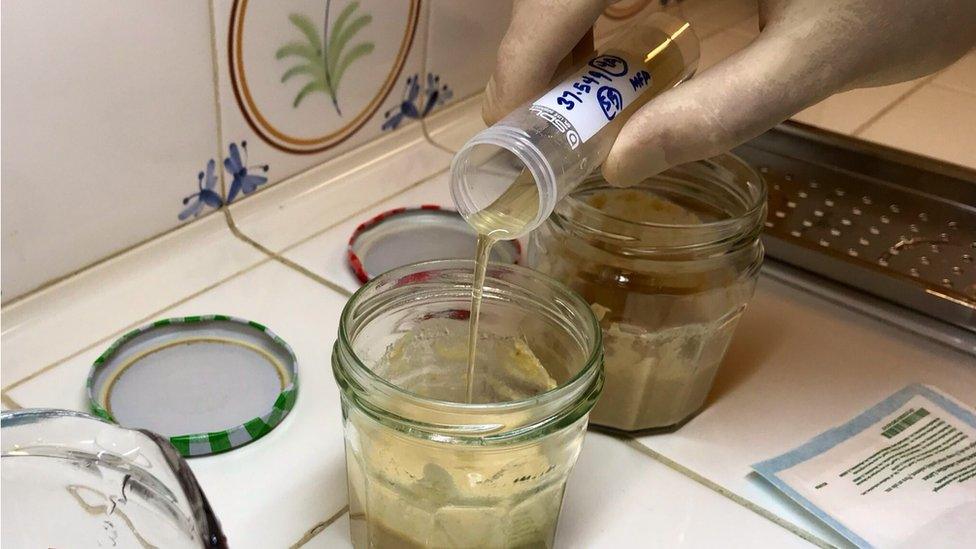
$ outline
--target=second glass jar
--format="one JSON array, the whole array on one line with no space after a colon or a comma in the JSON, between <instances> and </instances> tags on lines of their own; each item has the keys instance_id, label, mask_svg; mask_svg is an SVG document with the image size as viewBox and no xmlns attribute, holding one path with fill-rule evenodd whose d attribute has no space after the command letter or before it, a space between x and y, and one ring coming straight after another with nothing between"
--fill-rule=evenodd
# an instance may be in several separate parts
<instances>
[{"instance_id":1,"label":"second glass jar","mask_svg":"<svg viewBox=\"0 0 976 549\"><path fill-rule=\"evenodd\" d=\"M624 431L667 430L680 426L703 406L740 316L753 293L764 251L759 236L765 216L766 188L759 174L738 158L729 154L673 168L632 188L620 189L609 186L599 175L591 177L559 204L550 218L532 234L528 252L528 264L575 289L593 308L604 332L606 381L603 395L591 414L591 423Z\"/></svg>"},{"instance_id":2,"label":"second glass jar","mask_svg":"<svg viewBox=\"0 0 976 549\"><path fill-rule=\"evenodd\" d=\"M580 451L590 410L603 387L601 331L588 305L564 286L535 271L516 266L492 265L486 278L479 330L478 397L470 403L464 402L467 335L473 262L449 260L416 264L389 271L369 282L349 300L342 314L332 365L341 394L346 452L351 537L356 548L457 547L552 547L566 482Z\"/></svg>"}]
</instances>

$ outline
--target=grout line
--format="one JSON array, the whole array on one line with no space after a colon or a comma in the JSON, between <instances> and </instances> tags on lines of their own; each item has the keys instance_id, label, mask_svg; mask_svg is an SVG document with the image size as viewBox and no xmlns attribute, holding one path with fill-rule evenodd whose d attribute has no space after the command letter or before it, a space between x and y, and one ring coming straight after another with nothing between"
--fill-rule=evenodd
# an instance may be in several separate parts
<instances>
[{"instance_id":1,"label":"grout line","mask_svg":"<svg viewBox=\"0 0 976 549\"><path fill-rule=\"evenodd\" d=\"M271 259L263 259L254 264L224 278L208 285L203 288L181 298L152 313L124 326L120 329L64 357L59 359L3 388L4 393L14 389L28 382L76 357L97 347L105 344L117 338L129 330L142 326L166 311L172 308L183 304L237 277L253 270L271 261Z\"/></svg>"},{"instance_id":2,"label":"grout line","mask_svg":"<svg viewBox=\"0 0 976 549\"><path fill-rule=\"evenodd\" d=\"M323 531L341 517L348 512L349 508L348 503L336 513L329 518L322 522L321 522L308 531L294 544L290 546L290 549L296 549L304 545L317 535Z\"/></svg>"},{"instance_id":3,"label":"grout line","mask_svg":"<svg viewBox=\"0 0 976 549\"><path fill-rule=\"evenodd\" d=\"M397 192L381 198L326 227L299 240L283 248L280 253L276 253L240 232L226 208L223 214L233 235L262 253L267 257L250 266L238 271L168 304L164 307L153 312L92 343L41 368L3 388L4 394L75 358L84 353L112 341L129 330L144 325L167 310L185 303L235 278L274 260L347 298L351 296L353 292L311 271L280 254L291 250L326 232L384 201L391 199L417 187L446 172L446 167Z\"/></svg>"},{"instance_id":4,"label":"grout line","mask_svg":"<svg viewBox=\"0 0 976 549\"><path fill-rule=\"evenodd\" d=\"M304 268L286 259L270 256L255 263L168 304L164 307L156 310L148 315L128 324L104 337L72 353L49 364L25 377L18 380L2 388L3 396L7 398L6 393L75 358L88 351L112 341L131 329L139 327L158 317L168 310L188 302L238 277L267 264L276 259L305 275ZM352 292L337 286L340 294L346 297L350 296ZM327 287L332 288L332 282L324 281ZM313 279L322 278L311 272Z\"/></svg>"},{"instance_id":5,"label":"grout line","mask_svg":"<svg viewBox=\"0 0 976 549\"><path fill-rule=\"evenodd\" d=\"M223 130L222 107L220 96L220 87L217 39L217 30L215 0L209 0L208 5L208 13L210 21L210 36L211 70L215 110L216 138L216 158L218 163L222 155L223 141ZM227 198L224 169L218 169L219 179L221 190L221 197ZM229 204L223 203L220 208L226 212Z\"/></svg>"},{"instance_id":6,"label":"grout line","mask_svg":"<svg viewBox=\"0 0 976 549\"><path fill-rule=\"evenodd\" d=\"M351 297L352 292L284 256L284 253L331 229L356 215L382 202L398 195L441 174L445 170L440 170L434 174L425 178L394 194L380 199L319 231L313 233L283 248L278 253L245 234L237 225L230 210L229 205L224 204L222 208L226 223L232 234L238 239L274 260L347 298ZM216 29L212 24L213 29L211 43L215 92L215 99L217 106L218 132L218 151L222 144L222 129L220 96L217 91L219 84L219 76L216 53ZM430 14L428 6L427 15L427 26L425 24L422 69L426 71L427 46L429 39L429 24ZM452 153L438 144L431 141L421 119L421 128L426 139L437 147ZM221 171L220 180L222 196L226 196L226 185L223 171ZM211 20L214 21L212 0L211 2Z\"/></svg>"},{"instance_id":7,"label":"grout line","mask_svg":"<svg viewBox=\"0 0 976 549\"><path fill-rule=\"evenodd\" d=\"M246 235L238 228L229 210L225 209L224 215L230 230L235 237L248 244L269 257L287 267L291 268L334 291L335 291L347 298L351 296L352 292L339 285L332 282L311 271L305 267L275 252ZM286 248L281 251L286 251L291 248Z\"/></svg>"},{"instance_id":8,"label":"grout line","mask_svg":"<svg viewBox=\"0 0 976 549\"><path fill-rule=\"evenodd\" d=\"M68 355L57 360L2 388L4 397L6 393L82 354L116 339L127 331L142 326L171 308L181 305L234 279L272 261L276 261L308 277L347 298L353 293L285 257L272 251L241 233L227 211L225 213L229 220L228 227L235 236L262 252L266 258L191 293L151 313ZM396 197L444 173L446 167L391 195L382 198L323 229L304 238L282 249L282 253L288 251L314 238L386 200Z\"/></svg>"},{"instance_id":9,"label":"grout line","mask_svg":"<svg viewBox=\"0 0 976 549\"><path fill-rule=\"evenodd\" d=\"M879 111L870 117L864 122L853 129L850 133L851 136L859 136L882 117L887 114L897 106L914 94L934 79L937 73L926 77Z\"/></svg>"},{"instance_id":10,"label":"grout line","mask_svg":"<svg viewBox=\"0 0 976 549\"><path fill-rule=\"evenodd\" d=\"M424 32L424 42L421 66L421 75L425 78L429 72L428 61L429 55L431 34L430 30L431 12L431 5L427 4L427 21ZM439 143L432 138L429 132L426 121L426 117L422 117L419 121L423 135L427 142L439 149L445 151L453 156L457 151L449 148Z\"/></svg>"},{"instance_id":11,"label":"grout line","mask_svg":"<svg viewBox=\"0 0 976 549\"><path fill-rule=\"evenodd\" d=\"M332 283L286 258L282 257L243 233L236 224L230 211L229 205L225 202L221 208L228 228L235 237L282 264L295 270L305 275L348 298L352 295L346 289ZM217 128L216 136L217 140L217 158L221 156L223 144L223 134L222 105L219 90L220 85L217 43L216 37L217 33L214 1L210 0L209 5L209 12L211 24L211 38L210 43L212 63L212 75ZM220 170L219 178L222 196L227 197L225 170Z\"/></svg>"},{"instance_id":12,"label":"grout line","mask_svg":"<svg viewBox=\"0 0 976 549\"><path fill-rule=\"evenodd\" d=\"M448 154L455 155L458 151L450 148L438 142L430 135L425 119L421 119L420 123L423 135L428 142L433 146L448 153Z\"/></svg>"},{"instance_id":13,"label":"grout line","mask_svg":"<svg viewBox=\"0 0 976 549\"><path fill-rule=\"evenodd\" d=\"M421 63L421 74L425 79L430 67L428 66L431 35L431 12L432 8L430 3L426 3L426 23L424 27L424 42Z\"/></svg>"},{"instance_id":14,"label":"grout line","mask_svg":"<svg viewBox=\"0 0 976 549\"><path fill-rule=\"evenodd\" d=\"M216 211L203 214L200 218L177 225L106 255L67 273L47 281L29 290L22 294L2 302L2 307L5 309L40 294L54 287L88 271L104 265L128 253L181 230L185 229L197 221L201 221L205 218L216 213Z\"/></svg>"},{"instance_id":15,"label":"grout line","mask_svg":"<svg viewBox=\"0 0 976 549\"><path fill-rule=\"evenodd\" d=\"M230 211L229 205L225 200L221 208L228 228L235 237L286 266L294 269L348 298L351 294L343 288L333 284L285 258L279 256L272 251L246 235L237 226ZM212 74L217 132L216 131L217 159L222 155L223 137L222 104L219 91L220 86L217 41L217 32L214 0L209 2L209 11L211 23L211 38L210 42L212 63ZM227 197L226 178L224 170L220 170L219 177L222 197Z\"/></svg>"},{"instance_id":16,"label":"grout line","mask_svg":"<svg viewBox=\"0 0 976 549\"><path fill-rule=\"evenodd\" d=\"M189 222L178 224L170 228L127 246L69 272L42 283L22 294L7 300L2 301L2 306L6 308L38 294L84 272L106 263L142 246L189 226L200 218ZM217 117L217 158L219 159L221 152L221 138L222 129L218 82L218 72L216 56L215 23L213 0L210 0L208 10L211 23L211 50L213 69L212 73ZM223 170L220 170L220 179L223 186ZM210 215L216 212L207 212L203 217Z\"/></svg>"},{"instance_id":17,"label":"grout line","mask_svg":"<svg viewBox=\"0 0 976 549\"><path fill-rule=\"evenodd\" d=\"M282 248L281 252L285 252L290 251L303 244L319 236L343 223L357 216L361 215L365 212L381 203L399 196L446 173L449 168L445 167L429 175L424 177L404 188L394 193L381 198L370 204L352 213L330 225Z\"/></svg>"},{"instance_id":18,"label":"grout line","mask_svg":"<svg viewBox=\"0 0 976 549\"><path fill-rule=\"evenodd\" d=\"M16 410L23 409L23 406L22 406L12 398L4 392L0 398L6 408L12 410Z\"/></svg>"},{"instance_id":19,"label":"grout line","mask_svg":"<svg viewBox=\"0 0 976 549\"><path fill-rule=\"evenodd\" d=\"M168 229L125 247L67 273L52 279L18 296L2 302L2 306L5 308L13 305L80 274L119 257L135 249L189 226L200 218L189 222L178 224ZM216 111L217 159L221 157L222 137L222 129L221 110L219 98L219 71L216 54L216 27L213 0L208 3L208 13L210 20L210 44L212 63L212 77L214 88L214 96ZM219 170L222 194L224 190L223 170ZM217 212L207 212L203 217L210 215Z\"/></svg>"},{"instance_id":20,"label":"grout line","mask_svg":"<svg viewBox=\"0 0 976 549\"><path fill-rule=\"evenodd\" d=\"M751 501L727 489L715 482L642 444L638 440L626 435L610 435L623 441L629 446L682 475L748 509L796 535L806 541L823 548L831 548L835 546L815 535L784 519Z\"/></svg>"},{"instance_id":21,"label":"grout line","mask_svg":"<svg viewBox=\"0 0 976 549\"><path fill-rule=\"evenodd\" d=\"M428 117L420 118L422 133L429 144L453 156L458 152L458 149L445 145L437 141L431 134L428 125ZM467 96L455 98L451 103L442 108L448 108L455 107L476 97L483 96L483 90L471 94Z\"/></svg>"},{"instance_id":22,"label":"grout line","mask_svg":"<svg viewBox=\"0 0 976 549\"><path fill-rule=\"evenodd\" d=\"M278 252L273 251L240 232L233 220L228 213L230 230L242 240L254 247L269 257L327 287L347 298L352 296L353 292L330 280L287 258L283 254L296 248L374 207L383 202L392 199L418 187L445 173L448 168L443 168L390 195L385 196L366 206L338 220L330 225L308 235L299 240L284 247Z\"/></svg>"}]
</instances>

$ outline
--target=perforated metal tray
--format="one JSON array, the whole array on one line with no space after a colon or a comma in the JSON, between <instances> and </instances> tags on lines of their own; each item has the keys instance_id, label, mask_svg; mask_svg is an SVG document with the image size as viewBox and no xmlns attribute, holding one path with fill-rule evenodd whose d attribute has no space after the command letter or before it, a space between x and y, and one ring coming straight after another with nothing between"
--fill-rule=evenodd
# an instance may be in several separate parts
<instances>
[{"instance_id":1,"label":"perforated metal tray","mask_svg":"<svg viewBox=\"0 0 976 549\"><path fill-rule=\"evenodd\" d=\"M734 150L763 174L769 187L769 210L763 239L770 256L961 327L976 333L976 171L939 162L789 121Z\"/></svg>"}]
</instances>

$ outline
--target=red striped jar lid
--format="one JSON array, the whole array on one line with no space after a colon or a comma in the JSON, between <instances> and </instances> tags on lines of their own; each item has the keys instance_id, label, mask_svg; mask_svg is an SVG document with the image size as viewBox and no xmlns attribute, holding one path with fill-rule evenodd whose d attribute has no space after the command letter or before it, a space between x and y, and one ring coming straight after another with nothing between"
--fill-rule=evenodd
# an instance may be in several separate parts
<instances>
[{"instance_id":1,"label":"red striped jar lid","mask_svg":"<svg viewBox=\"0 0 976 549\"><path fill-rule=\"evenodd\" d=\"M361 223L354 231L350 238L347 249L347 260L356 277L363 283L391 269L417 262L440 259L474 259L477 234L463 219L458 212L435 205L423 205L418 207L402 207L389 210ZM492 250L491 262L517 265L521 257L521 246L517 240L499 241Z\"/></svg>"}]
</instances>

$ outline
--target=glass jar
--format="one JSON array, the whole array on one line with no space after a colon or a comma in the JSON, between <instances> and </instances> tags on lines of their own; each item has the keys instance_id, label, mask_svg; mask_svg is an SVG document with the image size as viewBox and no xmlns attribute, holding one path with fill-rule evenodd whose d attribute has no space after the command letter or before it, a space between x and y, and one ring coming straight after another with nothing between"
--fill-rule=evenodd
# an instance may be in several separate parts
<instances>
[{"instance_id":1,"label":"glass jar","mask_svg":"<svg viewBox=\"0 0 976 549\"><path fill-rule=\"evenodd\" d=\"M604 333L606 380L604 395L590 416L594 424L627 431L677 428L702 408L740 315L753 294L764 252L759 237L765 215L766 190L760 175L739 158L729 154L673 168L626 190L609 186L600 176L593 176L557 206L555 213L530 237L528 264L575 289L594 309Z\"/></svg>"},{"instance_id":2,"label":"glass jar","mask_svg":"<svg viewBox=\"0 0 976 549\"><path fill-rule=\"evenodd\" d=\"M68 410L50 409L3 411L0 417L2 436L2 546L7 547L161 547L178 549L227 548L227 542L207 500L188 465L167 439L146 430L127 429L90 415Z\"/></svg>"},{"instance_id":3,"label":"glass jar","mask_svg":"<svg viewBox=\"0 0 976 549\"><path fill-rule=\"evenodd\" d=\"M480 389L474 403L465 403L467 336L473 266L471 261L451 260L428 262L395 269L366 284L346 303L333 356L333 372L341 389L352 539L356 547L551 547L566 481L578 456L591 409L603 384L601 330L588 304L563 285L535 271L516 266L490 265L486 279L479 326L478 358L475 380Z\"/></svg>"}]
</instances>

